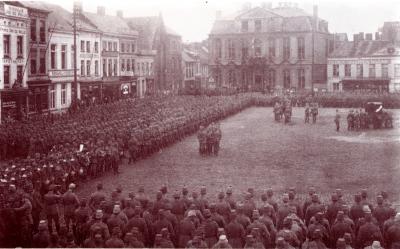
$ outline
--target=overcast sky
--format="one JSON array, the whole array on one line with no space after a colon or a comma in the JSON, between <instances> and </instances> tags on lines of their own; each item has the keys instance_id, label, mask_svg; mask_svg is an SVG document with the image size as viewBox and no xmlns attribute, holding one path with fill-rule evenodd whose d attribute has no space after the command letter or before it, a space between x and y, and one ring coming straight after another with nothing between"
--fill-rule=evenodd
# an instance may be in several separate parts
<instances>
[{"instance_id":1,"label":"overcast sky","mask_svg":"<svg viewBox=\"0 0 400 249\"><path fill-rule=\"evenodd\" d=\"M273 7L278 6L279 2L289 2L288 0L284 1L240 0L126 0L82 0L84 11L96 12L98 6L104 6L106 9L106 14L115 15L117 10L123 10L124 16L152 16L162 14L166 25L181 35L184 42L200 41L207 38L215 19L216 11L221 10L223 16L231 14L241 9L244 3L251 3L253 7L261 5L262 2L271 2ZM291 1L311 14L313 9L314 4L318 5L319 16L328 21L330 32L346 32L351 39L353 33L363 32L368 33L375 32L378 28L382 26L384 21L400 21L400 0L394 0L299 0L297 1ZM72 11L73 0L45 0L53 3L58 4L70 11Z\"/></svg>"}]
</instances>

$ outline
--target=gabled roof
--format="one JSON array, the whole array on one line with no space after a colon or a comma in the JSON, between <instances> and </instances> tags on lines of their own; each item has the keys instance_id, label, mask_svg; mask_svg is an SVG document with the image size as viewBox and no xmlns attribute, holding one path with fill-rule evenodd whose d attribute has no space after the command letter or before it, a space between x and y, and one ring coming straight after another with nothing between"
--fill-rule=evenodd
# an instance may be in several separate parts
<instances>
[{"instance_id":1,"label":"gabled roof","mask_svg":"<svg viewBox=\"0 0 400 249\"><path fill-rule=\"evenodd\" d=\"M83 15L94 25L102 32L117 35L124 35L137 36L138 32L130 28L125 21L121 18L117 16L104 15L100 15L95 13L84 12Z\"/></svg>"},{"instance_id":2,"label":"gabled roof","mask_svg":"<svg viewBox=\"0 0 400 249\"><path fill-rule=\"evenodd\" d=\"M400 56L400 44L394 44L388 41L378 40L373 40L371 41L359 41L354 44L354 41L348 42L341 42L329 56L329 58L353 58L363 57L386 56Z\"/></svg>"},{"instance_id":3,"label":"gabled roof","mask_svg":"<svg viewBox=\"0 0 400 249\"><path fill-rule=\"evenodd\" d=\"M135 17L125 18L125 20L127 24L131 29L135 30L139 33L138 40L138 46L139 50L153 50L153 48L155 40L155 36L158 30L161 28L162 22L161 18L157 16L150 16L146 17Z\"/></svg>"},{"instance_id":4,"label":"gabled roof","mask_svg":"<svg viewBox=\"0 0 400 249\"><path fill-rule=\"evenodd\" d=\"M279 16L279 15L273 12L269 9L264 8L260 7L256 7L249 10L245 11L241 13L236 16L237 19L252 19L263 18L267 18Z\"/></svg>"},{"instance_id":5,"label":"gabled roof","mask_svg":"<svg viewBox=\"0 0 400 249\"><path fill-rule=\"evenodd\" d=\"M9 1L15 5L19 5L27 8L30 9L37 11L43 12L45 13L49 13L49 11L45 8L42 7L43 2L33 1L19 1L17 2Z\"/></svg>"},{"instance_id":6,"label":"gabled roof","mask_svg":"<svg viewBox=\"0 0 400 249\"><path fill-rule=\"evenodd\" d=\"M59 30L60 31L73 32L73 20L72 13L69 12L63 8L57 5L45 2L35 2L35 4L40 5L40 7L49 11L51 11L48 17L49 27L51 29Z\"/></svg>"}]
</instances>

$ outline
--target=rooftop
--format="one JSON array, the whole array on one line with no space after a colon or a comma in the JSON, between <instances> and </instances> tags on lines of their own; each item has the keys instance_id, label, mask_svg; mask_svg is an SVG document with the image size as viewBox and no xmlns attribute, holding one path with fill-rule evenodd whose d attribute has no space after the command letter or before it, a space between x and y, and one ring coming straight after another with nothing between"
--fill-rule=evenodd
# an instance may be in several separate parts
<instances>
[{"instance_id":1,"label":"rooftop","mask_svg":"<svg viewBox=\"0 0 400 249\"><path fill-rule=\"evenodd\" d=\"M400 56L400 43L392 43L388 41L378 40L366 40L356 42L352 41L342 42L334 50L329 56L331 58L355 58L363 57L386 56Z\"/></svg>"}]
</instances>

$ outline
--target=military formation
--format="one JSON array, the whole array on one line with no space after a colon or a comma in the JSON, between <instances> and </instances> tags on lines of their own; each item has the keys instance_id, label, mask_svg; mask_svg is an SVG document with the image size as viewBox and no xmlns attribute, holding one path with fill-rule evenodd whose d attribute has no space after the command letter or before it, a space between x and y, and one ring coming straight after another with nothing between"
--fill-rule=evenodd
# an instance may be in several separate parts
<instances>
[{"instance_id":1,"label":"military formation","mask_svg":"<svg viewBox=\"0 0 400 249\"><path fill-rule=\"evenodd\" d=\"M310 123L310 115L312 118L312 123L315 124L317 120L318 112L318 107L319 107L317 102L310 102L312 103L306 102L305 107L305 123Z\"/></svg>"},{"instance_id":2,"label":"military formation","mask_svg":"<svg viewBox=\"0 0 400 249\"><path fill-rule=\"evenodd\" d=\"M273 109L275 121L280 122L282 118L284 119L284 123L286 124L290 122L291 122L292 111L292 107L290 99L285 97L280 102L276 102Z\"/></svg>"},{"instance_id":3,"label":"military formation","mask_svg":"<svg viewBox=\"0 0 400 249\"><path fill-rule=\"evenodd\" d=\"M200 126L197 136L199 143L199 154L202 155L213 155L217 156L219 152L220 146L220 141L222 137L222 134L219 123L211 123L208 127Z\"/></svg>"},{"instance_id":4,"label":"military formation","mask_svg":"<svg viewBox=\"0 0 400 249\"><path fill-rule=\"evenodd\" d=\"M369 128L369 125L368 114L361 109L358 110L350 109L348 114L347 115L347 130L350 131L357 131L367 129Z\"/></svg>"},{"instance_id":5,"label":"military formation","mask_svg":"<svg viewBox=\"0 0 400 249\"><path fill-rule=\"evenodd\" d=\"M278 198L272 189L260 190L250 188L244 193L237 194L230 185L225 191L220 191L215 199L209 195L205 186L191 192L184 186L181 191L170 193L166 185L162 186L153 197L149 196L142 186L135 192L126 191L120 186L111 190L110 196L101 183L97 183L97 189L87 198L80 198L75 194L76 185L71 183L66 191L62 191L57 185L52 184L44 193L37 187L30 193L13 184L7 185L1 183L2 206L0 220L0 242L2 247L49 247L120 248L124 247L133 248L153 247L160 248L272 248L282 249L303 248L327 248L348 249L379 248L396 249L400 248L400 213L396 213L386 192L380 192L375 199L369 197L366 189L356 194L352 203L343 197L344 191L336 189L331 196L330 201L323 202L313 186L305 198L299 198L294 187L289 188Z\"/></svg>"}]
</instances>

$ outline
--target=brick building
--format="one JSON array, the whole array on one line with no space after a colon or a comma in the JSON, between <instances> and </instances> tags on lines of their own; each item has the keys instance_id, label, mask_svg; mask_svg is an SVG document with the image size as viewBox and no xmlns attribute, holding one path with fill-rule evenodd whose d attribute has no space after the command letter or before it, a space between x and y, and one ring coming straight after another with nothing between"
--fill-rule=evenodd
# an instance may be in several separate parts
<instances>
[{"instance_id":1,"label":"brick building","mask_svg":"<svg viewBox=\"0 0 400 249\"><path fill-rule=\"evenodd\" d=\"M313 87L319 89L326 89L326 71L327 55L333 48L333 39L328 30L328 23L318 17L318 11L315 5L313 15L308 14L294 4L282 3L273 9L271 4L264 4L253 8L247 5L240 11L232 16L222 18L219 12L209 35L210 49L209 63L211 76L216 83L216 87L235 88L245 90L275 90L288 89L309 90Z\"/></svg>"}]
</instances>

